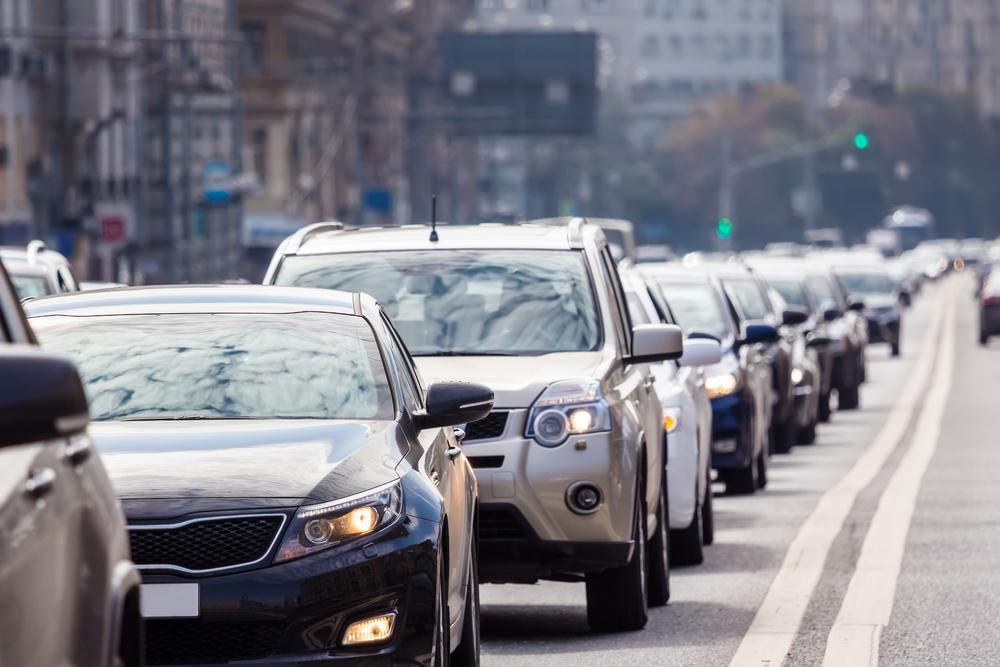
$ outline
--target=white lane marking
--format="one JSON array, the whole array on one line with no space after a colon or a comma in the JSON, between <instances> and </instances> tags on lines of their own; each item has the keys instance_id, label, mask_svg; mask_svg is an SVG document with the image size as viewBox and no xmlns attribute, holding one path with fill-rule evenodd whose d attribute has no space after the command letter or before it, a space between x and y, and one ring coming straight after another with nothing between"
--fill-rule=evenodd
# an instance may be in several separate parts
<instances>
[{"instance_id":1,"label":"white lane marking","mask_svg":"<svg viewBox=\"0 0 1000 667\"><path fill-rule=\"evenodd\" d=\"M823 665L827 667L878 665L881 631L889 624L908 533L923 478L937 447L953 376L955 359L955 299L952 299L943 318L945 330L938 353L938 363L931 389L916 425L912 443L883 493L869 527L853 574L839 612L828 637Z\"/></svg>"},{"instance_id":2,"label":"white lane marking","mask_svg":"<svg viewBox=\"0 0 1000 667\"><path fill-rule=\"evenodd\" d=\"M804 522L787 550L785 558L751 624L730 664L734 667L778 666L783 663L797 633L810 599L823 571L827 555L859 493L871 482L903 437L928 381L934 364L933 354L941 327L941 318L936 318L922 345L915 368L880 432L840 481L824 493L814 510ZM939 291L933 310L938 313L950 290Z\"/></svg>"}]
</instances>

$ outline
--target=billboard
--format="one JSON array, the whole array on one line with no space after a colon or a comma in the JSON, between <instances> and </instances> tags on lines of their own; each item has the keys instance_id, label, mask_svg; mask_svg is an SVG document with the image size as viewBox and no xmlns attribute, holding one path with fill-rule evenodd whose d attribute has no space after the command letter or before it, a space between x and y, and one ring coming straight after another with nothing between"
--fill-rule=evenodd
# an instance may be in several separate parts
<instances>
[{"instance_id":1,"label":"billboard","mask_svg":"<svg viewBox=\"0 0 1000 667\"><path fill-rule=\"evenodd\" d=\"M443 77L450 110L450 120L457 133L465 135L588 135L594 133L597 102L597 35L591 32L453 32L440 35Z\"/></svg>"}]
</instances>

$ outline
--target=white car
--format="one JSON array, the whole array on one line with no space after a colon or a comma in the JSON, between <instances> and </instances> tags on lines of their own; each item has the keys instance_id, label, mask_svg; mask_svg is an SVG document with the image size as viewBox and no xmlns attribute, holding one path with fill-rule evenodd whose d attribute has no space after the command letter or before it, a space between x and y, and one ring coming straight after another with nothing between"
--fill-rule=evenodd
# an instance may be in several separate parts
<instances>
[{"instance_id":1,"label":"white car","mask_svg":"<svg viewBox=\"0 0 1000 667\"><path fill-rule=\"evenodd\" d=\"M704 385L703 368L721 361L721 349L718 341L706 339L687 339L684 346L684 354L681 359L650 365L655 381L654 387L662 405L668 445L667 466L671 564L694 565L703 562L703 546L713 542L714 524L710 470L712 427L712 407ZM637 271L631 269L623 275L630 314L634 324L662 323L676 324L668 306L655 286Z\"/></svg>"}]
</instances>

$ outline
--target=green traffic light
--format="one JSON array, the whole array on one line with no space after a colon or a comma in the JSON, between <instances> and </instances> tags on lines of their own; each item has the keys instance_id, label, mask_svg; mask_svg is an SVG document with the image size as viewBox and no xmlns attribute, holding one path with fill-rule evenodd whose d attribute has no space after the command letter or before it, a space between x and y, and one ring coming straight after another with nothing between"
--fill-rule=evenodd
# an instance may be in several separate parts
<instances>
[{"instance_id":1,"label":"green traffic light","mask_svg":"<svg viewBox=\"0 0 1000 667\"><path fill-rule=\"evenodd\" d=\"M732 233L733 225L731 220L727 218L721 218L717 224L717 234L720 239L727 239L731 237Z\"/></svg>"},{"instance_id":2,"label":"green traffic light","mask_svg":"<svg viewBox=\"0 0 1000 667\"><path fill-rule=\"evenodd\" d=\"M854 143L855 147L859 150L866 150L870 145L870 138L866 133L860 132L855 135L854 139Z\"/></svg>"}]
</instances>

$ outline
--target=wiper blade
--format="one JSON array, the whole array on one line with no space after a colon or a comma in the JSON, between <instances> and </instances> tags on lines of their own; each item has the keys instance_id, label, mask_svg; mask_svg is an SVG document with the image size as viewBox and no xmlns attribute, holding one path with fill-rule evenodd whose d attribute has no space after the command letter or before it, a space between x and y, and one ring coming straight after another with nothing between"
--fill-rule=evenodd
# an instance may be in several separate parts
<instances>
[{"instance_id":1,"label":"wiper blade","mask_svg":"<svg viewBox=\"0 0 1000 667\"><path fill-rule=\"evenodd\" d=\"M125 417L118 420L119 421L182 421L213 420L238 420L255 419L252 417L228 416L181 415L174 416L161 416L139 417Z\"/></svg>"},{"instance_id":2,"label":"wiper blade","mask_svg":"<svg viewBox=\"0 0 1000 667\"><path fill-rule=\"evenodd\" d=\"M470 357L474 356L497 357L503 357L522 356L517 354L509 352L487 351L467 351L443 350L434 352L418 353L412 355L416 357Z\"/></svg>"}]
</instances>

